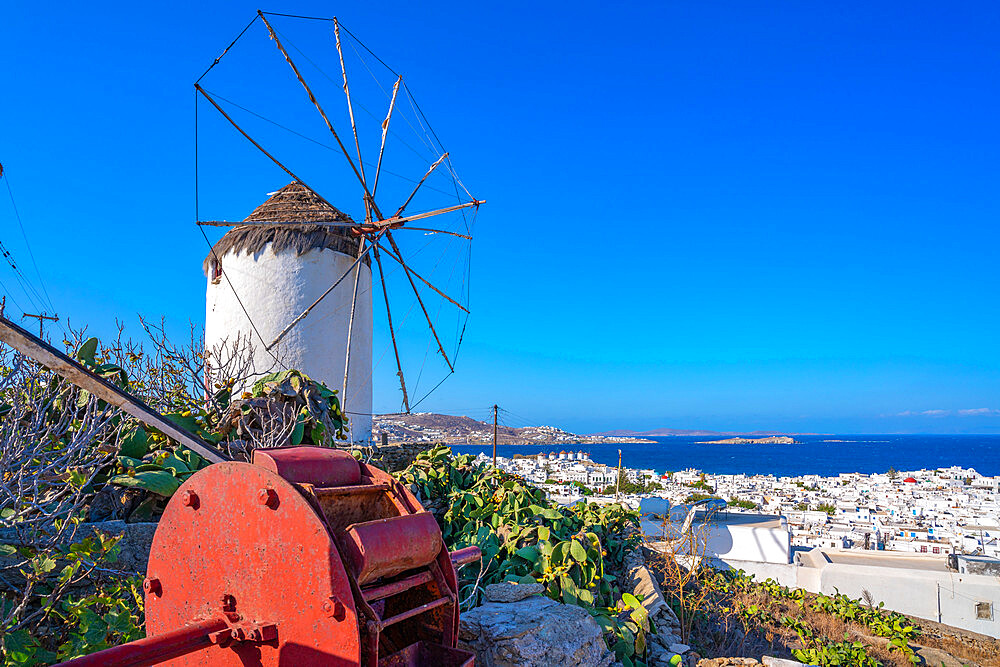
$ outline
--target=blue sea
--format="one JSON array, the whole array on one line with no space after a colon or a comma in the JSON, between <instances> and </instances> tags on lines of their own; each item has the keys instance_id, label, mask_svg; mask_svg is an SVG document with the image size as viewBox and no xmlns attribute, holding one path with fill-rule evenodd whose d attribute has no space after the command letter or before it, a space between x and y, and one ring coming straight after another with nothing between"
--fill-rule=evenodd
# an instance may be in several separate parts
<instances>
[{"instance_id":1,"label":"blue sea","mask_svg":"<svg viewBox=\"0 0 1000 667\"><path fill-rule=\"evenodd\" d=\"M587 451L595 462L616 466L621 448L623 466L631 468L651 468L659 472L696 468L708 473L725 474L772 474L778 476L796 476L810 474L829 476L851 472L880 473L892 468L902 471L948 467L955 465L973 469L986 476L1000 476L1000 435L812 435L794 437L801 444L785 445L753 445L703 444L706 440L722 439L730 436L682 436L649 438L656 443L644 444L561 445L554 450L570 449ZM552 451L553 447L499 445L496 454L506 457ZM491 453L492 446L453 446L455 453Z\"/></svg>"}]
</instances>

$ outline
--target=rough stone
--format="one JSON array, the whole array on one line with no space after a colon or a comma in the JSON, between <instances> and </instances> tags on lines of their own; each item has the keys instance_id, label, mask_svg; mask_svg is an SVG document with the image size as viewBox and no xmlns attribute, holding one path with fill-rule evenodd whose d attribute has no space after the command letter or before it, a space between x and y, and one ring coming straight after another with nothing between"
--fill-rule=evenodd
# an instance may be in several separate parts
<instances>
[{"instance_id":1,"label":"rough stone","mask_svg":"<svg viewBox=\"0 0 1000 667\"><path fill-rule=\"evenodd\" d=\"M477 654L476 664L482 667L540 667L554 665L570 667L605 667L612 664L613 656L606 648L600 627L587 611L580 607L563 604L542 596L532 596L517 602L507 603L488 602L461 615L460 646Z\"/></svg>"},{"instance_id":2,"label":"rough stone","mask_svg":"<svg viewBox=\"0 0 1000 667\"><path fill-rule=\"evenodd\" d=\"M646 663L650 667L674 667L672 660L676 654L670 651L666 648L656 643L648 643Z\"/></svg>"},{"instance_id":3,"label":"rough stone","mask_svg":"<svg viewBox=\"0 0 1000 667\"><path fill-rule=\"evenodd\" d=\"M685 644L680 643L676 643L669 646L669 650L673 652L678 654L682 654L690 651L691 647Z\"/></svg>"},{"instance_id":4,"label":"rough stone","mask_svg":"<svg viewBox=\"0 0 1000 667\"><path fill-rule=\"evenodd\" d=\"M763 664L767 667L799 667L805 663L794 660L774 657L765 655L761 659Z\"/></svg>"},{"instance_id":5,"label":"rough stone","mask_svg":"<svg viewBox=\"0 0 1000 667\"><path fill-rule=\"evenodd\" d=\"M502 583L493 584L486 586L484 590L484 597L487 602L506 603L510 603L519 601L531 596L542 593L545 589L543 584L537 583L520 584L512 582L500 582Z\"/></svg>"},{"instance_id":6,"label":"rough stone","mask_svg":"<svg viewBox=\"0 0 1000 667\"><path fill-rule=\"evenodd\" d=\"M666 603L662 592L657 582L649 569L644 565L640 565L628 572L627 579L625 583L627 588L631 590L634 595L639 598L650 617L656 617L665 609L669 609Z\"/></svg>"},{"instance_id":7,"label":"rough stone","mask_svg":"<svg viewBox=\"0 0 1000 667\"><path fill-rule=\"evenodd\" d=\"M725 657L721 658L702 659L697 663L697 667L756 667L762 664L755 659L743 657Z\"/></svg>"}]
</instances>

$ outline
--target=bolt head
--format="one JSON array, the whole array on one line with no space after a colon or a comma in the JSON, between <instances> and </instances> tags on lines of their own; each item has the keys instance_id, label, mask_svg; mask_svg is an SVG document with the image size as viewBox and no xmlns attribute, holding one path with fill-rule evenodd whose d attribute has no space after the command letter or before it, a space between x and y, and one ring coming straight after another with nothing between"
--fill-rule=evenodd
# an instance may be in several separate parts
<instances>
[{"instance_id":1,"label":"bolt head","mask_svg":"<svg viewBox=\"0 0 1000 667\"><path fill-rule=\"evenodd\" d=\"M344 620L345 614L345 608L342 602L335 596L323 603L322 608L323 612L329 617L331 617L338 621Z\"/></svg>"},{"instance_id":2,"label":"bolt head","mask_svg":"<svg viewBox=\"0 0 1000 667\"><path fill-rule=\"evenodd\" d=\"M162 593L162 586L159 579L147 577L143 583L143 589L147 594L159 597Z\"/></svg>"},{"instance_id":3,"label":"bolt head","mask_svg":"<svg viewBox=\"0 0 1000 667\"><path fill-rule=\"evenodd\" d=\"M200 501L198 495L193 491L189 489L185 491L182 495L182 505L196 509L199 507Z\"/></svg>"},{"instance_id":4,"label":"bolt head","mask_svg":"<svg viewBox=\"0 0 1000 667\"><path fill-rule=\"evenodd\" d=\"M274 489L266 488L259 489L258 496L257 496L259 504L269 507L269 508L274 509L278 506L278 495Z\"/></svg>"}]
</instances>

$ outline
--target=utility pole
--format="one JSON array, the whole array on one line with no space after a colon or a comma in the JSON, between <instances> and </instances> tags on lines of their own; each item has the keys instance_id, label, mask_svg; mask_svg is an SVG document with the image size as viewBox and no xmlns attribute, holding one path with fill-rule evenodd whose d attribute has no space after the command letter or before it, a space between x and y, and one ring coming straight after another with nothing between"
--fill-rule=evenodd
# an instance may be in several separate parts
<instances>
[{"instance_id":1,"label":"utility pole","mask_svg":"<svg viewBox=\"0 0 1000 667\"><path fill-rule=\"evenodd\" d=\"M4 295L0 300L0 317L3 317L4 315L5 306L6 302L6 296ZM0 167L0 170L2 170L2 167Z\"/></svg>"},{"instance_id":2,"label":"utility pole","mask_svg":"<svg viewBox=\"0 0 1000 667\"><path fill-rule=\"evenodd\" d=\"M54 322L58 322L59 318L57 314L53 316L49 316L43 310L41 314L34 314L22 313L22 319L27 318L36 318L39 322L39 338L43 338L43 326L45 320L50 320Z\"/></svg>"},{"instance_id":3,"label":"utility pole","mask_svg":"<svg viewBox=\"0 0 1000 667\"><path fill-rule=\"evenodd\" d=\"M496 456L497 438L498 428L497 424L498 420L498 405L495 404L493 407L494 414L493 445L493 467L496 468Z\"/></svg>"},{"instance_id":4,"label":"utility pole","mask_svg":"<svg viewBox=\"0 0 1000 667\"><path fill-rule=\"evenodd\" d=\"M620 490L622 459L622 451L620 448L618 451L619 456L618 467L618 472L616 486L616 494L615 498L617 502L619 500Z\"/></svg>"}]
</instances>

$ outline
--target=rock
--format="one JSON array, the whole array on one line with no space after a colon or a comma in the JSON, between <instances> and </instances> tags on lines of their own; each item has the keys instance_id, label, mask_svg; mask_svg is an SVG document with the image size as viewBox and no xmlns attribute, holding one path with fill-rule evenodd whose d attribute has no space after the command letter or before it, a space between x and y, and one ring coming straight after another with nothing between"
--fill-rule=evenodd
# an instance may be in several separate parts
<instances>
[{"instance_id":1,"label":"rock","mask_svg":"<svg viewBox=\"0 0 1000 667\"><path fill-rule=\"evenodd\" d=\"M769 656L762 656L762 664L768 667L799 667L804 664L794 660Z\"/></svg>"},{"instance_id":2,"label":"rock","mask_svg":"<svg viewBox=\"0 0 1000 667\"><path fill-rule=\"evenodd\" d=\"M669 650L673 652L678 654L682 654L690 651L691 647L685 644L679 643L674 643L669 646Z\"/></svg>"},{"instance_id":3,"label":"rock","mask_svg":"<svg viewBox=\"0 0 1000 667\"><path fill-rule=\"evenodd\" d=\"M742 657L725 657L721 658L702 659L697 663L697 667L756 667L762 664L755 659Z\"/></svg>"},{"instance_id":4,"label":"rock","mask_svg":"<svg viewBox=\"0 0 1000 667\"><path fill-rule=\"evenodd\" d=\"M675 663L671 660L677 655L666 648L658 644L650 642L648 645L646 662L649 667L675 667Z\"/></svg>"},{"instance_id":5,"label":"rock","mask_svg":"<svg viewBox=\"0 0 1000 667\"><path fill-rule=\"evenodd\" d=\"M646 565L641 565L629 571L624 585L639 599L651 618L653 618L662 613L664 609L669 610L660 587Z\"/></svg>"},{"instance_id":6,"label":"rock","mask_svg":"<svg viewBox=\"0 0 1000 667\"><path fill-rule=\"evenodd\" d=\"M493 584L486 586L484 590L484 597L487 602L504 603L509 603L522 600L530 596L542 593L545 589L543 584L539 583L518 584L513 582L500 582L502 583Z\"/></svg>"},{"instance_id":7,"label":"rock","mask_svg":"<svg viewBox=\"0 0 1000 667\"><path fill-rule=\"evenodd\" d=\"M477 665L481 667L540 667L554 665L570 667L606 667L614 662L613 656L606 648L600 627L587 611L580 607L560 603L543 596L534 595L517 602L505 603L489 602L462 614L459 641L460 647L477 653Z\"/></svg>"}]
</instances>

